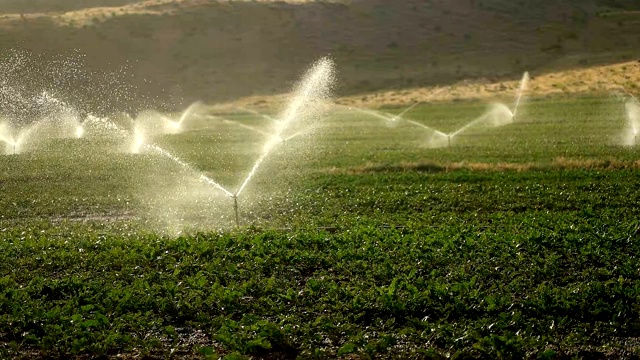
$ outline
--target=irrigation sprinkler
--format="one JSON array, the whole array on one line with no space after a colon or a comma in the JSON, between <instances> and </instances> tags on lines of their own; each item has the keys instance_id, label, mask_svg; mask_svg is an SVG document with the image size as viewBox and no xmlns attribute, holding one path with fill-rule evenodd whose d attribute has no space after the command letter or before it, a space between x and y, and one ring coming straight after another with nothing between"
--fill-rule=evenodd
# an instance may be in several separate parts
<instances>
[{"instance_id":1,"label":"irrigation sprinkler","mask_svg":"<svg viewBox=\"0 0 640 360\"><path fill-rule=\"evenodd\" d=\"M234 203L233 207L234 209L236 225L236 227L239 227L239 222L238 203L238 198L237 194L233 194L232 196Z\"/></svg>"}]
</instances>

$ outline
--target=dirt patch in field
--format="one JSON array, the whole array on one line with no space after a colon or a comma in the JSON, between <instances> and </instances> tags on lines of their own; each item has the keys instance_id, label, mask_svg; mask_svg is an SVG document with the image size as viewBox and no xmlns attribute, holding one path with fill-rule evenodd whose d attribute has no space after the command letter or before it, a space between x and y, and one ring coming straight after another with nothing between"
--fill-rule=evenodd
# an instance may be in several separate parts
<instances>
[{"instance_id":1,"label":"dirt patch in field","mask_svg":"<svg viewBox=\"0 0 640 360\"><path fill-rule=\"evenodd\" d=\"M111 213L96 214L88 213L72 213L67 215L54 217L50 220L56 223L65 221L74 222L110 222L123 221L136 220L140 217L133 213L129 212L113 212Z\"/></svg>"},{"instance_id":2,"label":"dirt patch in field","mask_svg":"<svg viewBox=\"0 0 640 360\"><path fill-rule=\"evenodd\" d=\"M640 160L632 161L628 161L613 159L572 159L561 157L555 159L549 163L495 163L473 162L464 162L442 163L429 161L421 162L404 162L397 164L368 164L356 167L346 168L328 168L323 170L324 173L335 174L349 174L353 175L360 174L412 172L440 173L464 170L475 171L514 171L518 172L531 171L556 170L603 170L640 169Z\"/></svg>"}]
</instances>

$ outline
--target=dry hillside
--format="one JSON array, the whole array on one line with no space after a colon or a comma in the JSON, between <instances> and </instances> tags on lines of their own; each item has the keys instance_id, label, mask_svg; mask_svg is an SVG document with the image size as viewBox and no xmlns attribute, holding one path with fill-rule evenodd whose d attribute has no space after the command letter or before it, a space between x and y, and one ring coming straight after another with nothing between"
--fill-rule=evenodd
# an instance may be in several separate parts
<instances>
[{"instance_id":1,"label":"dry hillside","mask_svg":"<svg viewBox=\"0 0 640 360\"><path fill-rule=\"evenodd\" d=\"M526 94L533 97L560 96L571 94L597 94L611 95L640 94L640 62L634 61L617 64L597 66L553 72L543 73L538 76L534 73L526 88ZM417 102L431 102L465 100L484 100L507 101L515 97L520 86L520 80L491 82L486 79L469 80L443 86L433 86L409 88L398 90L383 91L344 97L337 101L344 104L366 107L378 107L384 105L407 105Z\"/></svg>"},{"instance_id":2,"label":"dry hillside","mask_svg":"<svg viewBox=\"0 0 640 360\"><path fill-rule=\"evenodd\" d=\"M0 46L5 49L22 48L40 54L54 54L76 49L85 54L88 67L98 69L117 69L126 63L134 85L143 93L152 93L178 106L193 100L228 100L246 96L284 92L311 61L329 53L338 63L340 83L338 91L341 96L376 91L451 85L466 79L479 79L491 83L517 80L525 69L539 75L563 69L583 68L635 60L640 54L640 5L635 1L595 0L419 0L277 1L152 0L30 1L18 2L0 0Z\"/></svg>"}]
</instances>

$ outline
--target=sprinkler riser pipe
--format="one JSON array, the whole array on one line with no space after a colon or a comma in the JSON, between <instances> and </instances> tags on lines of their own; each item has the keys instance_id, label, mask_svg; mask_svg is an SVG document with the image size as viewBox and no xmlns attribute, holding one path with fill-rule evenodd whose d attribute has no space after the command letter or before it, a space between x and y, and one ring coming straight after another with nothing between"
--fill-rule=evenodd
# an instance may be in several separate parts
<instances>
[{"instance_id":1,"label":"sprinkler riser pipe","mask_svg":"<svg viewBox=\"0 0 640 360\"><path fill-rule=\"evenodd\" d=\"M238 200L237 195L233 195L234 205L233 204L234 209L236 226L239 227L239 221L238 204Z\"/></svg>"}]
</instances>

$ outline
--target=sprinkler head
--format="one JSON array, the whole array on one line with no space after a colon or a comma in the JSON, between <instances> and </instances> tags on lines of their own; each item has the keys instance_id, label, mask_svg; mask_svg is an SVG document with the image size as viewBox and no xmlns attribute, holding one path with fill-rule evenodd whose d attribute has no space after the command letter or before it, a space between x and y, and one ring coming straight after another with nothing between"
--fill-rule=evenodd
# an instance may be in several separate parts
<instances>
[{"instance_id":1,"label":"sprinkler head","mask_svg":"<svg viewBox=\"0 0 640 360\"><path fill-rule=\"evenodd\" d=\"M136 128L135 127L133 136L134 136L133 142L131 148L131 152L136 154L140 153L141 148L144 146L145 142L145 135L140 129Z\"/></svg>"},{"instance_id":2,"label":"sprinkler head","mask_svg":"<svg viewBox=\"0 0 640 360\"><path fill-rule=\"evenodd\" d=\"M234 210L236 226L239 227L240 222L239 220L238 203L237 199L238 197L237 193L232 195L231 196L234 202L233 206Z\"/></svg>"},{"instance_id":3,"label":"sprinkler head","mask_svg":"<svg viewBox=\"0 0 640 360\"><path fill-rule=\"evenodd\" d=\"M81 125L76 128L75 133L76 138L82 138L84 134L84 129Z\"/></svg>"}]
</instances>

